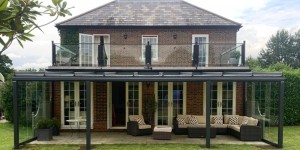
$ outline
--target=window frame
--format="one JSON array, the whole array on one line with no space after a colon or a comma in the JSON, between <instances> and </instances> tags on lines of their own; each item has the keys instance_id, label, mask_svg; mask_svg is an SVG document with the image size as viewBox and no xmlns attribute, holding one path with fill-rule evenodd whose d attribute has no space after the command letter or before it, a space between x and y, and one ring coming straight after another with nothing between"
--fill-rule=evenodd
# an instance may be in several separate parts
<instances>
[{"instance_id":1,"label":"window frame","mask_svg":"<svg viewBox=\"0 0 300 150\"><path fill-rule=\"evenodd\" d=\"M157 44L155 45L156 49L156 53L155 57L156 58L152 57L152 60L157 62L158 60L158 51L159 53L158 46L158 35L142 35L142 42L141 40L142 44L141 55L142 53L141 60L144 61L145 59L145 58L143 54L143 48L144 46L143 39L149 37L153 37L157 39Z\"/></svg>"}]
</instances>

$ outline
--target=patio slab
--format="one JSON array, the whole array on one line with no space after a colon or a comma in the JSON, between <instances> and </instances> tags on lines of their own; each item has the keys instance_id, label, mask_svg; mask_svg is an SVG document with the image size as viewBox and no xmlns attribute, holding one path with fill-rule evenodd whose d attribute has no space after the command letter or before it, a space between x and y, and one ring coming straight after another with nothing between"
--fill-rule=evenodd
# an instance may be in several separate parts
<instances>
[{"instance_id":1,"label":"patio slab","mask_svg":"<svg viewBox=\"0 0 300 150\"><path fill-rule=\"evenodd\" d=\"M153 139L152 135L140 136L135 136L127 135L127 133L123 132L94 132L92 133L91 134L91 144L165 144L169 143L190 144L205 144L206 139L204 138L188 138L187 135L176 135L172 134L171 136L171 140L153 140ZM33 141L29 143L31 144L86 144L85 132L80 133L80 137L76 134L66 133L68 132L64 132L59 136L54 136L52 141L42 141L44 142L37 141ZM252 145L269 145L263 142L247 142L241 141L229 135L217 135L216 138L212 138L211 140L211 144L226 144L245 145L243 144Z\"/></svg>"}]
</instances>

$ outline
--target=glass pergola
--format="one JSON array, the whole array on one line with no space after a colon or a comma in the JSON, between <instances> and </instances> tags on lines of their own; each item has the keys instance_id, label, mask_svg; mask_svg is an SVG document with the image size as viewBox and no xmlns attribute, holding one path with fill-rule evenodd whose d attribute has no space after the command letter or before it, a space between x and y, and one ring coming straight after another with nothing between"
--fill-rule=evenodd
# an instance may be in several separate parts
<instances>
[{"instance_id":1,"label":"glass pergola","mask_svg":"<svg viewBox=\"0 0 300 150\"><path fill-rule=\"evenodd\" d=\"M34 72L16 72L13 78L13 89L14 95L13 99L14 109L14 148L18 149L21 144L27 143L36 139L36 132L34 128L36 122L42 118L49 118L53 117L53 110L54 104L52 99L54 91L53 82L58 81L78 81L85 82L86 88L86 106L87 110L86 115L87 120L86 125L86 149L91 149L91 97L89 93L91 92L91 82L206 82L206 108L211 108L210 97L210 89L212 82L243 82L243 89L247 89L243 91L243 115L259 119L262 129L262 141L275 146L279 148L283 148L283 113L284 91L284 78L282 73L258 72L219 72L195 70L173 71L175 70L162 70L158 71L152 70L120 70L115 72L107 71L76 72L70 71L66 72L62 71ZM210 149L210 109L206 109L206 147Z\"/></svg>"}]
</instances>

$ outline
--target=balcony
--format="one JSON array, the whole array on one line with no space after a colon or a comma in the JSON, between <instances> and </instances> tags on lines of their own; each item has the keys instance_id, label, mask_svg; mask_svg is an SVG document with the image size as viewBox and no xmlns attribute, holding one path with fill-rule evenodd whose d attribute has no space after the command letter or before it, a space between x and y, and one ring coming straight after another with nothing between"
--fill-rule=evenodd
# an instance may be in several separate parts
<instances>
[{"instance_id":1,"label":"balcony","mask_svg":"<svg viewBox=\"0 0 300 150\"><path fill-rule=\"evenodd\" d=\"M214 69L219 68L226 69L248 69L245 65L245 42L243 43L196 43L174 44L134 44L92 43L66 44L52 43L52 65L48 69L167 69L165 68L174 69Z\"/></svg>"}]
</instances>

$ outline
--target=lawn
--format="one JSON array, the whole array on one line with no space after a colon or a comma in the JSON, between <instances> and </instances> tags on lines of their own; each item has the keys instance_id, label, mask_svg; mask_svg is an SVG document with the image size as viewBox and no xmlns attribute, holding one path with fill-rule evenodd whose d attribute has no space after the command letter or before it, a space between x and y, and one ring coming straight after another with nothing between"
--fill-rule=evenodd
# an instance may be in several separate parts
<instances>
[{"instance_id":1,"label":"lawn","mask_svg":"<svg viewBox=\"0 0 300 150\"><path fill-rule=\"evenodd\" d=\"M181 144L155 144L149 145L143 144L137 145L139 144L133 145L118 144L116 145L92 145L97 149L111 149L116 150L120 149L125 150L134 150L132 149L141 150L156 150L161 149L159 150L174 149L184 149L182 150L189 149L201 149L200 146L205 146L203 145ZM291 150L296 150L300 149L300 126L293 126L291 127L284 127L284 149ZM12 149L13 145L13 124L7 123L1 123L0 126L0 149L3 150L7 150ZM81 145L31 145L26 145L27 148L34 150L77 150L79 149L83 146ZM217 147L217 149L228 150L240 149L245 150L251 150L260 149L253 145L211 145ZM26 127L25 129L21 127L20 130L20 138L22 137L26 137L27 133Z\"/></svg>"}]
</instances>

